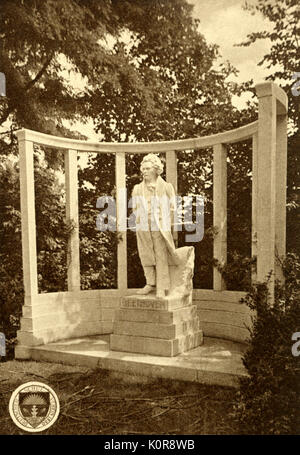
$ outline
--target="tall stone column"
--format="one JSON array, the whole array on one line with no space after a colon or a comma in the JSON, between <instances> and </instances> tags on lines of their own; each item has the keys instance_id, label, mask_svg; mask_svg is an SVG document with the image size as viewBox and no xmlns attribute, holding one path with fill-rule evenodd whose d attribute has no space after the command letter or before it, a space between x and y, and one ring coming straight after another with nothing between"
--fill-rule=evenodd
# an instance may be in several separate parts
<instances>
[{"instance_id":1,"label":"tall stone column","mask_svg":"<svg viewBox=\"0 0 300 455\"><path fill-rule=\"evenodd\" d=\"M24 294L23 318L21 320L21 330L18 331L18 340L24 346L16 346L15 351L16 358L25 359L29 356L27 347L36 344L34 333L34 302L35 298L38 294L37 261L36 230L35 201L34 176L34 155L33 142L26 139L24 130L17 132L19 147L20 190L21 215L22 233L22 251ZM24 316L26 319L26 327L24 327Z\"/></svg>"},{"instance_id":2,"label":"tall stone column","mask_svg":"<svg viewBox=\"0 0 300 455\"><path fill-rule=\"evenodd\" d=\"M287 134L286 127L287 105L287 97L284 91L270 81L256 85L256 90L259 102L258 121L257 166L256 216L257 234L257 281L264 281L269 273L272 272L269 287L271 299L274 300L274 283L276 278L282 278L276 257L285 255L286 205L287 151L286 140Z\"/></svg>"}]
</instances>

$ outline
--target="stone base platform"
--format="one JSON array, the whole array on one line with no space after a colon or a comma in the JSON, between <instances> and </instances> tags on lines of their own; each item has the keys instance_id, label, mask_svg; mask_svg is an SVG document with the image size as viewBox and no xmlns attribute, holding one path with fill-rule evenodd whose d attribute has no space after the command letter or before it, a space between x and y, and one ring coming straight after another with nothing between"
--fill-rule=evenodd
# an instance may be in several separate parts
<instances>
[{"instance_id":1,"label":"stone base platform","mask_svg":"<svg viewBox=\"0 0 300 455\"><path fill-rule=\"evenodd\" d=\"M190 296L184 297L171 297L163 299L157 299L153 293L146 295L137 295L122 297L120 304L120 308L117 312L114 324L114 331L110 338L110 348L111 350L172 357L200 346L203 342L203 333L200 329L200 323L199 318L196 314L196 305L193 305Z\"/></svg>"},{"instance_id":2,"label":"stone base platform","mask_svg":"<svg viewBox=\"0 0 300 455\"><path fill-rule=\"evenodd\" d=\"M110 334L69 339L50 343L45 345L32 347L16 346L18 353L18 359L31 359L36 361L51 362L74 365L79 365L94 369L98 368L136 376L160 377L179 380L196 382L205 384L235 387L239 387L239 378L247 376L241 357L246 349L246 345L231 341L205 337L202 345L196 348L173 357L153 356L145 354L110 351Z\"/></svg>"}]
</instances>

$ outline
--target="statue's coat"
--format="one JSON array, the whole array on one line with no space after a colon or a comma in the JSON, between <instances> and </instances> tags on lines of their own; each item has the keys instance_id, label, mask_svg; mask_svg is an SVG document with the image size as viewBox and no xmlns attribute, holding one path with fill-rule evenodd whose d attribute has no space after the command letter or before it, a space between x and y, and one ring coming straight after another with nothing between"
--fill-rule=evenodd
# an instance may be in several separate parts
<instances>
[{"instance_id":1,"label":"statue's coat","mask_svg":"<svg viewBox=\"0 0 300 455\"><path fill-rule=\"evenodd\" d=\"M143 266L155 266L155 255L153 249L153 244L151 238L151 232L148 230L143 230L137 226L140 224L140 218L138 214L136 217L136 224L137 228L136 230L138 251L141 262ZM171 230L163 230L161 210L160 206L159 215L158 217L156 213L155 219L166 244L168 252L168 265L178 265L180 262L180 254L178 253L181 248L176 249ZM170 205L171 209L172 210L172 204L175 203L175 192L172 184L167 182L158 175L156 183L156 190L154 194L160 198L166 195L172 201ZM133 207L136 213L146 212L146 206L142 207L139 204L146 204L146 202L143 198L145 187L145 182L143 181L139 184L135 185L132 193ZM171 210L169 213L171 223L174 222L172 218L173 214Z\"/></svg>"}]
</instances>

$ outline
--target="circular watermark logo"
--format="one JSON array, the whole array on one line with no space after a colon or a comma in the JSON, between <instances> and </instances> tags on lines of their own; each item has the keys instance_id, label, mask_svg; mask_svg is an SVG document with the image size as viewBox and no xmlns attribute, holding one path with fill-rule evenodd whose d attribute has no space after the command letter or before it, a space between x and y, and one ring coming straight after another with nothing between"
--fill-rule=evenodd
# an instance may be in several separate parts
<instances>
[{"instance_id":1,"label":"circular watermark logo","mask_svg":"<svg viewBox=\"0 0 300 455\"><path fill-rule=\"evenodd\" d=\"M59 401L57 396L53 389L44 383L36 382L27 382L18 387L13 393L10 399L9 408L10 416L16 425L23 430L30 432L39 432L51 427L58 417L60 409Z\"/></svg>"}]
</instances>

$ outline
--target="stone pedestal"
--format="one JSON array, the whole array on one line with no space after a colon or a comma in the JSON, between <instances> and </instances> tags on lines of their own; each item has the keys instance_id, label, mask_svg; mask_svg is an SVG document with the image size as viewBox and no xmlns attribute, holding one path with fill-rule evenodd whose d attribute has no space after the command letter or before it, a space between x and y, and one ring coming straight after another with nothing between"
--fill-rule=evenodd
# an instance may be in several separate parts
<instances>
[{"instance_id":1,"label":"stone pedestal","mask_svg":"<svg viewBox=\"0 0 300 455\"><path fill-rule=\"evenodd\" d=\"M146 295L137 295L122 297L120 304L120 308L117 312L114 324L114 332L110 337L110 348L111 350L163 356L174 356L194 348L202 344L203 340L203 334L199 327L199 319L196 313L196 305L192 304L192 295L180 296L172 296L161 299L156 298L155 293Z\"/></svg>"}]
</instances>

